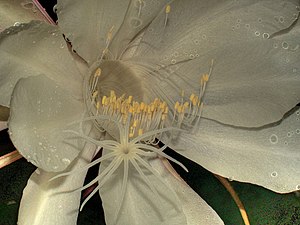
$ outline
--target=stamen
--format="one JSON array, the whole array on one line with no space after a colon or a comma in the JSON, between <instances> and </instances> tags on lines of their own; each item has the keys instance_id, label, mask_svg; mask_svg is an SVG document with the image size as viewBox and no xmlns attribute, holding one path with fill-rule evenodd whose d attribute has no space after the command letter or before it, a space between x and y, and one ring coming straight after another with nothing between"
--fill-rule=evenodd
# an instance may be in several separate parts
<instances>
[{"instance_id":1,"label":"stamen","mask_svg":"<svg viewBox=\"0 0 300 225\"><path fill-rule=\"evenodd\" d=\"M138 17L139 19L140 17L142 8L142 4L143 4L142 0L138 0L139 4Z\"/></svg>"},{"instance_id":2,"label":"stamen","mask_svg":"<svg viewBox=\"0 0 300 225\"><path fill-rule=\"evenodd\" d=\"M164 26L166 27L168 20L168 16L171 10L171 6L168 4L165 9L165 19Z\"/></svg>"}]
</instances>

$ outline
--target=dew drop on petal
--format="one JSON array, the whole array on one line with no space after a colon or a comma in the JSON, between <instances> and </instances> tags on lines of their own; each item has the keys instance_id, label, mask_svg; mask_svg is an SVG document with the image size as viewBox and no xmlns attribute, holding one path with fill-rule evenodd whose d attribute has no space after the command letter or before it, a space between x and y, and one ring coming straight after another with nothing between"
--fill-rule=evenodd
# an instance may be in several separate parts
<instances>
[{"instance_id":1,"label":"dew drop on petal","mask_svg":"<svg viewBox=\"0 0 300 225\"><path fill-rule=\"evenodd\" d=\"M267 39L271 36L267 33L263 33L263 38L265 39Z\"/></svg>"},{"instance_id":2,"label":"dew drop on petal","mask_svg":"<svg viewBox=\"0 0 300 225\"><path fill-rule=\"evenodd\" d=\"M269 139L269 140L271 143L272 144L277 144L278 142L278 136L276 134L272 134Z\"/></svg>"},{"instance_id":3,"label":"dew drop on petal","mask_svg":"<svg viewBox=\"0 0 300 225\"><path fill-rule=\"evenodd\" d=\"M279 174L275 171L274 170L271 174L271 177L277 177L278 175Z\"/></svg>"},{"instance_id":4,"label":"dew drop on petal","mask_svg":"<svg viewBox=\"0 0 300 225\"><path fill-rule=\"evenodd\" d=\"M64 164L69 165L71 163L70 159L66 158L63 158L62 161Z\"/></svg>"},{"instance_id":5,"label":"dew drop on petal","mask_svg":"<svg viewBox=\"0 0 300 225\"><path fill-rule=\"evenodd\" d=\"M284 41L283 43L282 41L282 48L284 49L288 49L289 45L288 43Z\"/></svg>"}]
</instances>

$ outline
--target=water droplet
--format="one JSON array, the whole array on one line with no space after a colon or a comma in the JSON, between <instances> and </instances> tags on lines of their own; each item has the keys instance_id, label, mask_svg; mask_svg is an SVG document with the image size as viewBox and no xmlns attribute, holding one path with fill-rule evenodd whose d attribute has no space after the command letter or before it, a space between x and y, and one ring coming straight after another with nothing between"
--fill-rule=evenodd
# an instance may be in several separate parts
<instances>
[{"instance_id":1,"label":"water droplet","mask_svg":"<svg viewBox=\"0 0 300 225\"><path fill-rule=\"evenodd\" d=\"M66 158L63 158L62 161L64 164L69 165L71 163L70 159Z\"/></svg>"},{"instance_id":2,"label":"water droplet","mask_svg":"<svg viewBox=\"0 0 300 225\"><path fill-rule=\"evenodd\" d=\"M278 44L274 43L273 46L275 49L278 48Z\"/></svg>"},{"instance_id":3,"label":"water droplet","mask_svg":"<svg viewBox=\"0 0 300 225\"><path fill-rule=\"evenodd\" d=\"M279 22L282 23L284 23L284 17L282 16L279 17Z\"/></svg>"},{"instance_id":4,"label":"water droplet","mask_svg":"<svg viewBox=\"0 0 300 225\"><path fill-rule=\"evenodd\" d=\"M56 165L54 165L53 168L55 170L59 167Z\"/></svg>"},{"instance_id":5,"label":"water droplet","mask_svg":"<svg viewBox=\"0 0 300 225\"><path fill-rule=\"evenodd\" d=\"M63 49L64 48L64 44L61 44L60 47L61 48Z\"/></svg>"},{"instance_id":6,"label":"water droplet","mask_svg":"<svg viewBox=\"0 0 300 225\"><path fill-rule=\"evenodd\" d=\"M250 24L245 24L245 28L248 29L250 29Z\"/></svg>"},{"instance_id":7,"label":"water droplet","mask_svg":"<svg viewBox=\"0 0 300 225\"><path fill-rule=\"evenodd\" d=\"M195 45L199 45L200 43L201 42L197 39L195 39L194 42Z\"/></svg>"},{"instance_id":8,"label":"water droplet","mask_svg":"<svg viewBox=\"0 0 300 225\"><path fill-rule=\"evenodd\" d=\"M284 49L288 49L289 45L287 42L282 42L282 48Z\"/></svg>"},{"instance_id":9,"label":"water droplet","mask_svg":"<svg viewBox=\"0 0 300 225\"><path fill-rule=\"evenodd\" d=\"M271 36L267 33L263 33L263 38L265 39L267 39Z\"/></svg>"},{"instance_id":10,"label":"water droplet","mask_svg":"<svg viewBox=\"0 0 300 225\"><path fill-rule=\"evenodd\" d=\"M278 136L276 134L272 134L269 139L269 140L271 143L272 144L277 144L278 142Z\"/></svg>"},{"instance_id":11,"label":"water droplet","mask_svg":"<svg viewBox=\"0 0 300 225\"><path fill-rule=\"evenodd\" d=\"M241 19L237 19L237 23L241 23Z\"/></svg>"},{"instance_id":12,"label":"water droplet","mask_svg":"<svg viewBox=\"0 0 300 225\"><path fill-rule=\"evenodd\" d=\"M298 184L297 186L296 184L296 189L299 190L300 190L300 184Z\"/></svg>"},{"instance_id":13,"label":"water droplet","mask_svg":"<svg viewBox=\"0 0 300 225\"><path fill-rule=\"evenodd\" d=\"M262 23L262 18L258 18L258 22L261 23Z\"/></svg>"},{"instance_id":14,"label":"water droplet","mask_svg":"<svg viewBox=\"0 0 300 225\"><path fill-rule=\"evenodd\" d=\"M229 177L228 180L232 182L234 180L233 177Z\"/></svg>"},{"instance_id":15,"label":"water droplet","mask_svg":"<svg viewBox=\"0 0 300 225\"><path fill-rule=\"evenodd\" d=\"M300 129L296 129L296 134L300 134Z\"/></svg>"},{"instance_id":16,"label":"water droplet","mask_svg":"<svg viewBox=\"0 0 300 225\"><path fill-rule=\"evenodd\" d=\"M141 26L142 24L142 20L138 18L134 17L135 18L131 18L130 23L131 26L135 28L137 28Z\"/></svg>"},{"instance_id":17,"label":"water droplet","mask_svg":"<svg viewBox=\"0 0 300 225\"><path fill-rule=\"evenodd\" d=\"M300 115L300 111L296 111L296 115L299 116Z\"/></svg>"},{"instance_id":18,"label":"water droplet","mask_svg":"<svg viewBox=\"0 0 300 225\"><path fill-rule=\"evenodd\" d=\"M37 43L35 42L37 41L32 41L33 44Z\"/></svg>"},{"instance_id":19,"label":"water droplet","mask_svg":"<svg viewBox=\"0 0 300 225\"><path fill-rule=\"evenodd\" d=\"M13 26L20 26L22 24L19 22L15 22Z\"/></svg>"},{"instance_id":20,"label":"water droplet","mask_svg":"<svg viewBox=\"0 0 300 225\"><path fill-rule=\"evenodd\" d=\"M189 57L190 59L194 59L195 58L194 54L190 54Z\"/></svg>"},{"instance_id":21,"label":"water droplet","mask_svg":"<svg viewBox=\"0 0 300 225\"><path fill-rule=\"evenodd\" d=\"M202 39L204 39L204 40L208 37L205 35L206 34L202 35Z\"/></svg>"},{"instance_id":22,"label":"water droplet","mask_svg":"<svg viewBox=\"0 0 300 225\"><path fill-rule=\"evenodd\" d=\"M176 64L176 59L172 59L171 62L171 64Z\"/></svg>"},{"instance_id":23,"label":"water droplet","mask_svg":"<svg viewBox=\"0 0 300 225\"><path fill-rule=\"evenodd\" d=\"M57 5L54 5L53 10L54 13L58 12L57 11Z\"/></svg>"},{"instance_id":24,"label":"water droplet","mask_svg":"<svg viewBox=\"0 0 300 225\"><path fill-rule=\"evenodd\" d=\"M260 32L259 31L255 31L255 36L260 36Z\"/></svg>"},{"instance_id":25,"label":"water droplet","mask_svg":"<svg viewBox=\"0 0 300 225\"><path fill-rule=\"evenodd\" d=\"M287 137L292 137L292 136L291 132L287 132Z\"/></svg>"},{"instance_id":26,"label":"water droplet","mask_svg":"<svg viewBox=\"0 0 300 225\"><path fill-rule=\"evenodd\" d=\"M274 170L271 174L271 177L277 177L278 175L279 174L275 171Z\"/></svg>"}]
</instances>

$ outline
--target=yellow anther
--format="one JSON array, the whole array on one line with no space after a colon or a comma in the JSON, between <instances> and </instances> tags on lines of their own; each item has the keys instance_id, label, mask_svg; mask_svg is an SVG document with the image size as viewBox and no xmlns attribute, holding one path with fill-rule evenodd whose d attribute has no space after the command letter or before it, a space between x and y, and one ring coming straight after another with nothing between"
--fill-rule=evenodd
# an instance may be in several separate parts
<instances>
[{"instance_id":1,"label":"yellow anther","mask_svg":"<svg viewBox=\"0 0 300 225\"><path fill-rule=\"evenodd\" d=\"M168 108L167 106L164 111L164 114L168 114L169 109Z\"/></svg>"},{"instance_id":2,"label":"yellow anther","mask_svg":"<svg viewBox=\"0 0 300 225\"><path fill-rule=\"evenodd\" d=\"M135 127L133 128L137 127L138 120L134 120L132 127Z\"/></svg>"},{"instance_id":3,"label":"yellow anther","mask_svg":"<svg viewBox=\"0 0 300 225\"><path fill-rule=\"evenodd\" d=\"M196 106L199 101L199 100L198 96L195 96L192 101L193 106Z\"/></svg>"},{"instance_id":4,"label":"yellow anther","mask_svg":"<svg viewBox=\"0 0 300 225\"><path fill-rule=\"evenodd\" d=\"M165 13L168 14L169 14L171 10L171 6L168 4L165 9Z\"/></svg>"},{"instance_id":5,"label":"yellow anther","mask_svg":"<svg viewBox=\"0 0 300 225\"><path fill-rule=\"evenodd\" d=\"M114 27L113 25L107 34L107 40L110 41L112 40L112 35L114 28Z\"/></svg>"},{"instance_id":6,"label":"yellow anther","mask_svg":"<svg viewBox=\"0 0 300 225\"><path fill-rule=\"evenodd\" d=\"M98 110L99 110L101 105L102 104L98 101L96 104L97 111Z\"/></svg>"},{"instance_id":7,"label":"yellow anther","mask_svg":"<svg viewBox=\"0 0 300 225\"><path fill-rule=\"evenodd\" d=\"M107 98L108 97L104 96L102 98L102 105L106 105L105 104Z\"/></svg>"},{"instance_id":8,"label":"yellow anther","mask_svg":"<svg viewBox=\"0 0 300 225\"><path fill-rule=\"evenodd\" d=\"M143 134L143 129L139 129L138 132L138 134L139 136Z\"/></svg>"},{"instance_id":9,"label":"yellow anther","mask_svg":"<svg viewBox=\"0 0 300 225\"><path fill-rule=\"evenodd\" d=\"M178 101L175 103L174 109L177 110L180 104Z\"/></svg>"},{"instance_id":10,"label":"yellow anther","mask_svg":"<svg viewBox=\"0 0 300 225\"><path fill-rule=\"evenodd\" d=\"M185 91L183 90L181 90L181 97L184 97L185 95Z\"/></svg>"},{"instance_id":11,"label":"yellow anther","mask_svg":"<svg viewBox=\"0 0 300 225\"><path fill-rule=\"evenodd\" d=\"M203 82L207 82L209 78L209 75L208 74L204 74L202 77L202 79L205 81Z\"/></svg>"},{"instance_id":12,"label":"yellow anther","mask_svg":"<svg viewBox=\"0 0 300 225\"><path fill-rule=\"evenodd\" d=\"M131 104L133 97L134 96L129 96L128 99L128 103Z\"/></svg>"},{"instance_id":13,"label":"yellow anther","mask_svg":"<svg viewBox=\"0 0 300 225\"><path fill-rule=\"evenodd\" d=\"M98 91L96 91L92 94L92 98L95 99L97 97L98 93Z\"/></svg>"},{"instance_id":14,"label":"yellow anther","mask_svg":"<svg viewBox=\"0 0 300 225\"><path fill-rule=\"evenodd\" d=\"M150 108L151 112L154 112L155 108L155 105L153 104L151 104Z\"/></svg>"},{"instance_id":15,"label":"yellow anther","mask_svg":"<svg viewBox=\"0 0 300 225\"><path fill-rule=\"evenodd\" d=\"M195 94L193 92L190 96L189 100L192 102L195 97Z\"/></svg>"},{"instance_id":16,"label":"yellow anther","mask_svg":"<svg viewBox=\"0 0 300 225\"><path fill-rule=\"evenodd\" d=\"M141 111L143 111L146 105L144 102L141 102L140 107Z\"/></svg>"},{"instance_id":17,"label":"yellow anther","mask_svg":"<svg viewBox=\"0 0 300 225\"><path fill-rule=\"evenodd\" d=\"M188 108L189 104L189 102L186 102L183 104L184 108Z\"/></svg>"},{"instance_id":18,"label":"yellow anther","mask_svg":"<svg viewBox=\"0 0 300 225\"><path fill-rule=\"evenodd\" d=\"M94 74L94 77L100 77L102 72L101 68L97 68Z\"/></svg>"}]
</instances>

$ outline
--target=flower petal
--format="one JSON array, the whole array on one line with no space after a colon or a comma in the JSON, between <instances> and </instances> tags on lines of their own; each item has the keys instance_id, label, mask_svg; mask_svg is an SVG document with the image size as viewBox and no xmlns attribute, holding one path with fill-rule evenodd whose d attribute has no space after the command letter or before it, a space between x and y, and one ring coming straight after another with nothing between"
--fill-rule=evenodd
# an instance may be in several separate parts
<instances>
[{"instance_id":1,"label":"flower petal","mask_svg":"<svg viewBox=\"0 0 300 225\"><path fill-rule=\"evenodd\" d=\"M112 35L112 45L109 49L115 59L125 50L127 44L149 23L169 0L153 1L155 0L143 1L136 0L132 1L127 0L119 1L103 0L100 2L96 0L81 1L77 0L59 0L57 5L58 23L65 35L72 43L73 47L76 51L80 55L91 64L101 55L107 44L107 35L113 26Z\"/></svg>"},{"instance_id":2,"label":"flower petal","mask_svg":"<svg viewBox=\"0 0 300 225\"><path fill-rule=\"evenodd\" d=\"M291 114L279 123L274 124L261 128L243 129L235 127L223 125L216 122L205 119L200 120L200 129L195 135L183 133L173 144L172 148L177 150L178 153L201 165L212 172L228 178L243 182L247 182L260 185L276 192L283 193L300 190L300 165L299 163L300 157L299 153L300 149L300 108L298 107Z\"/></svg>"},{"instance_id":3,"label":"flower petal","mask_svg":"<svg viewBox=\"0 0 300 225\"><path fill-rule=\"evenodd\" d=\"M176 193L181 202L182 207L187 219L187 225L211 224L216 225L220 224L224 224L223 222L214 210L191 188L184 182L176 172L170 172L175 169L173 169L169 162L165 159L162 161L157 159L150 162L151 166L160 174L169 185Z\"/></svg>"},{"instance_id":4,"label":"flower petal","mask_svg":"<svg viewBox=\"0 0 300 225\"><path fill-rule=\"evenodd\" d=\"M136 170L133 165L129 163L129 168L123 202L122 199L122 185L124 169L123 162L115 172L100 189L100 193L105 214L106 222L109 225L138 225L142 224L149 225L165 225L169 224L176 225L183 225L187 224L181 203L172 188L172 187L167 186L163 183L154 175L142 166L140 167L150 183L151 183L159 195L157 197L145 181ZM100 166L100 172L107 168L107 161L103 161ZM117 214L120 204L122 204L119 213Z\"/></svg>"},{"instance_id":5,"label":"flower petal","mask_svg":"<svg viewBox=\"0 0 300 225\"><path fill-rule=\"evenodd\" d=\"M77 188L81 187L84 181L86 173L82 172L70 175L66 177L60 178L50 181L48 181L58 173L50 173L37 169L31 176L23 192L19 212L18 225L51 225L55 224L64 225L76 225L76 224L80 203L81 192L70 192ZM94 147L87 145L81 155L71 164L70 170L81 168L91 161L94 151Z\"/></svg>"},{"instance_id":6,"label":"flower petal","mask_svg":"<svg viewBox=\"0 0 300 225\"><path fill-rule=\"evenodd\" d=\"M83 78L76 66L64 40L57 27L36 21L34 21L27 24L22 24L17 27L12 27L2 32L0 36L0 69L0 105L9 106L12 91L19 78L44 74L54 81L59 85L63 86L75 96L78 98L82 98L82 82Z\"/></svg>"},{"instance_id":7,"label":"flower petal","mask_svg":"<svg viewBox=\"0 0 300 225\"><path fill-rule=\"evenodd\" d=\"M187 3L183 1L173 1L166 21L166 14L163 10L146 30L131 62L144 66L153 71L155 75L148 74L145 82L154 84L148 88L160 95L159 97L168 96L170 105L180 98L179 94L183 89L189 96L190 92L199 93L199 79L201 75L208 72L213 58L214 60L213 71L209 81L204 101L205 105L203 115L208 118L224 123L238 126L257 127L280 120L285 113L296 105L300 100L300 69L299 65L300 55L299 43L300 27L299 22L295 24L299 11L299 1L202 1L194 0Z\"/></svg>"},{"instance_id":8,"label":"flower petal","mask_svg":"<svg viewBox=\"0 0 300 225\"><path fill-rule=\"evenodd\" d=\"M11 105L9 124L10 137L15 146L24 157L38 167L46 171L51 171L56 172L64 170L79 153L81 149L81 144L71 133L63 132L68 129L79 130L79 124L70 126L70 123L81 119L84 110L84 106L82 102L76 100L61 87L58 86L51 80L44 75L40 75L21 79L17 84L14 90Z\"/></svg>"},{"instance_id":9,"label":"flower petal","mask_svg":"<svg viewBox=\"0 0 300 225\"><path fill-rule=\"evenodd\" d=\"M1 0L0 5L0 32L4 30L6 28L14 25L17 26L21 23L24 23L29 22L32 20L41 20L46 21L46 20L42 13L38 11L38 10L32 2L33 1L26 0L28 1L18 0Z\"/></svg>"}]
</instances>

